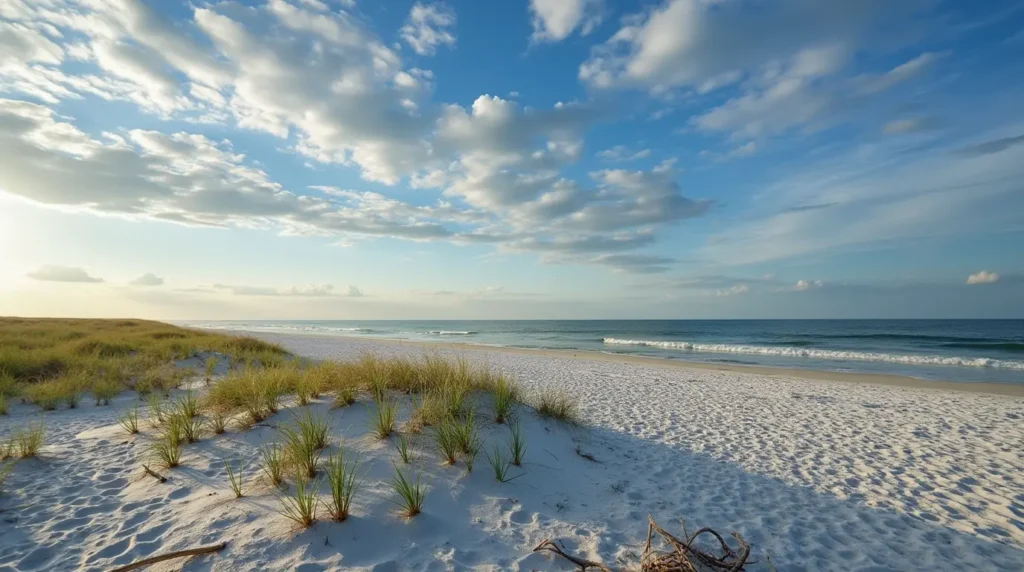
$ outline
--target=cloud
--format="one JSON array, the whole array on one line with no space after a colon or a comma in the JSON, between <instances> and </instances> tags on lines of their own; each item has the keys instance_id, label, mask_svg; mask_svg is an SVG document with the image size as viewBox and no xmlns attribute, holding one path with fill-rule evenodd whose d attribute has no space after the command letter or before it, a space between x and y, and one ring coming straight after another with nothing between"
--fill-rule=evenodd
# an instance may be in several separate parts
<instances>
[{"instance_id":1,"label":"cloud","mask_svg":"<svg viewBox=\"0 0 1024 572\"><path fill-rule=\"evenodd\" d=\"M613 162L623 162L632 161L649 157L651 153L651 149L642 149L634 152L624 145L618 145L598 152L597 156L603 160Z\"/></svg>"},{"instance_id":2,"label":"cloud","mask_svg":"<svg viewBox=\"0 0 1024 572\"><path fill-rule=\"evenodd\" d=\"M1024 145L993 146L988 153L947 152L953 149L964 149L962 143L947 144L947 148L905 148L897 141L883 141L807 164L799 173L766 184L757 191L758 201L739 220L701 249L701 257L734 265L804 257L826 252L833 254L846 250L880 248L900 241L1015 231L1020 228L1019 212L1024 212L1024 195L1019 194L1019 182L1024 176ZM994 132L981 139L1002 140Z\"/></svg>"},{"instance_id":3,"label":"cloud","mask_svg":"<svg viewBox=\"0 0 1024 572\"><path fill-rule=\"evenodd\" d=\"M602 21L603 0L530 0L529 8L532 16L533 33L531 39L538 42L555 42L563 40L578 28L582 35L587 35Z\"/></svg>"},{"instance_id":4,"label":"cloud","mask_svg":"<svg viewBox=\"0 0 1024 572\"><path fill-rule=\"evenodd\" d=\"M152 273L146 273L130 282L131 285L140 286L159 286L164 284L164 279Z\"/></svg>"},{"instance_id":5,"label":"cloud","mask_svg":"<svg viewBox=\"0 0 1024 572\"><path fill-rule=\"evenodd\" d=\"M978 144L968 146L960 149L960 153L970 156L978 156L999 153L1024 142L1024 135L1015 135L1017 136L1004 137Z\"/></svg>"},{"instance_id":6,"label":"cloud","mask_svg":"<svg viewBox=\"0 0 1024 572\"><path fill-rule=\"evenodd\" d=\"M499 250L570 256L620 271L622 260L603 256L652 246L660 229L706 214L712 202L687 195L670 160L647 171L604 170L576 181L566 175L582 157L586 131L615 110L592 102L566 101L535 108L495 96L481 95L469 105L431 103L434 73L404 64L399 48L383 41L360 19L336 4L326 11L321 1L273 0L243 10L228 4L195 6L171 24L139 0L75 4L74 10L54 10L50 4L29 3L14 18L20 38L35 26L48 26L75 43L59 52L39 51L38 61L26 64L23 49L0 68L0 82L8 91L29 94L37 103L0 98L0 189L50 208L194 226L260 228L286 235L325 236L341 242L380 237L493 245ZM402 201L382 193L324 185L287 189L227 140L208 137L179 126L201 122L267 134L314 166L339 165L357 169L363 179L386 186L402 183L435 195L436 200ZM86 134L73 118L53 112L62 100L92 98L132 102L141 110L173 121L176 132L136 129ZM455 16L438 5L419 4L410 12L409 23L422 23L444 38ZM580 30L594 6L585 2ZM640 149L627 158L643 158L648 152ZM424 48L429 36L414 35ZM73 57L74 65L58 65Z\"/></svg>"},{"instance_id":7,"label":"cloud","mask_svg":"<svg viewBox=\"0 0 1024 572\"><path fill-rule=\"evenodd\" d=\"M999 279L999 274L982 270L982 271L969 275L966 281L966 284L970 285L996 283Z\"/></svg>"},{"instance_id":8,"label":"cloud","mask_svg":"<svg viewBox=\"0 0 1024 572\"><path fill-rule=\"evenodd\" d=\"M771 72L770 77L747 88L743 95L730 99L721 105L691 118L690 124L705 132L728 132L732 139L752 139L775 135L800 126L826 126L845 110L856 107L860 99L890 88L919 74L936 59L935 54L923 54L886 72L876 76L862 76L850 82L837 80L833 78L845 62L845 54L833 48L821 49L808 49L797 53L787 66Z\"/></svg>"},{"instance_id":9,"label":"cloud","mask_svg":"<svg viewBox=\"0 0 1024 572\"><path fill-rule=\"evenodd\" d=\"M729 288L716 291L716 296L720 297L724 297L737 295L744 294L750 291L750 286L743 284L738 284L740 285L735 285Z\"/></svg>"},{"instance_id":10,"label":"cloud","mask_svg":"<svg viewBox=\"0 0 1024 572\"><path fill-rule=\"evenodd\" d=\"M38 269L27 274L28 277L40 281L65 282L88 283L98 283L103 282L103 278L92 277L83 268L52 265L44 265Z\"/></svg>"},{"instance_id":11,"label":"cloud","mask_svg":"<svg viewBox=\"0 0 1024 572\"><path fill-rule=\"evenodd\" d=\"M920 117L888 121L882 128L883 133L892 135L895 134L910 134L936 130L942 128L943 124L938 118L932 117Z\"/></svg>"},{"instance_id":12,"label":"cloud","mask_svg":"<svg viewBox=\"0 0 1024 572\"><path fill-rule=\"evenodd\" d=\"M357 287L353 285L349 285L348 290L348 297L363 297L364 293Z\"/></svg>"},{"instance_id":13,"label":"cloud","mask_svg":"<svg viewBox=\"0 0 1024 572\"><path fill-rule=\"evenodd\" d=\"M327 297L336 295L333 286L329 284L324 285L294 286L286 288L279 288L258 286L215 284L211 287L215 290L227 291L236 296L263 296L302 297Z\"/></svg>"},{"instance_id":14,"label":"cloud","mask_svg":"<svg viewBox=\"0 0 1024 572\"><path fill-rule=\"evenodd\" d=\"M704 92L738 82L743 76L772 63L794 59L807 50L829 51L839 59L845 58L865 38L880 37L904 24L920 3L913 0L897 5L879 0L859 2L808 2L804 0L782 0L752 11L745 3L707 2L700 0L669 0L656 9L624 18L623 25L608 41L595 47L589 59L580 66L579 78L597 87L638 86L661 90L686 85Z\"/></svg>"},{"instance_id":15,"label":"cloud","mask_svg":"<svg viewBox=\"0 0 1024 572\"><path fill-rule=\"evenodd\" d=\"M796 282L794 289L798 291L802 291L816 288L820 288L824 286L824 282L820 280L812 280L810 281L801 279Z\"/></svg>"},{"instance_id":16,"label":"cloud","mask_svg":"<svg viewBox=\"0 0 1024 572\"><path fill-rule=\"evenodd\" d=\"M401 29L400 33L403 40L417 53L424 56L434 55L438 46L445 45L453 48L457 38L446 29L456 25L456 16L454 10L442 3L424 4L417 2L411 9L405 24Z\"/></svg>"}]
</instances>

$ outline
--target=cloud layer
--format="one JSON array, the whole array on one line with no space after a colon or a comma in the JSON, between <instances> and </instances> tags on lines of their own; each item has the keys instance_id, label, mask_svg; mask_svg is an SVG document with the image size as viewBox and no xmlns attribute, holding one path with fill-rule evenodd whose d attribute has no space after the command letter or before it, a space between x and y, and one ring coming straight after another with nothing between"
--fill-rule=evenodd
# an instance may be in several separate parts
<instances>
[{"instance_id":1,"label":"cloud layer","mask_svg":"<svg viewBox=\"0 0 1024 572\"><path fill-rule=\"evenodd\" d=\"M55 265L44 265L38 269L27 274L28 277L40 281L61 282L84 283L102 283L104 279L91 276L87 271L81 268Z\"/></svg>"}]
</instances>

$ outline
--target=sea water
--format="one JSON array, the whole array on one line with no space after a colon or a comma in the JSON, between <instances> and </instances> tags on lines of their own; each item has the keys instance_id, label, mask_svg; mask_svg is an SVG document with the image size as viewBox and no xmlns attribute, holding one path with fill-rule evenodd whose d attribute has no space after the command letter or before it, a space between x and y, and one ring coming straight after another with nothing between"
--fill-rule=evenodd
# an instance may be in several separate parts
<instances>
[{"instance_id":1,"label":"sea water","mask_svg":"<svg viewBox=\"0 0 1024 572\"><path fill-rule=\"evenodd\" d=\"M691 361L852 372L880 373L956 381L1024 383L1024 320L585 320L469 321L270 321L245 321L190 322L186 325L213 329L452 342L515 347L591 351L648 356Z\"/></svg>"}]
</instances>

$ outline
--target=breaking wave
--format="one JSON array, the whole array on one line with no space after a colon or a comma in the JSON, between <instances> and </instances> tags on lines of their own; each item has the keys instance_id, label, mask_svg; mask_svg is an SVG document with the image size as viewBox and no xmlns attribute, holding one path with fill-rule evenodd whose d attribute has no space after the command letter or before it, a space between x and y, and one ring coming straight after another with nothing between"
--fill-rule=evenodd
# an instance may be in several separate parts
<instances>
[{"instance_id":1,"label":"breaking wave","mask_svg":"<svg viewBox=\"0 0 1024 572\"><path fill-rule=\"evenodd\" d=\"M983 358L958 357L952 356L907 355L837 350L813 349L802 347L772 347L667 341L633 340L605 337L603 343L611 345L624 345L653 347L665 349L699 352L724 353L759 355L774 355L790 357L802 357L833 360L853 360L922 365L985 367L1019 370L1024 370L1024 362Z\"/></svg>"}]
</instances>

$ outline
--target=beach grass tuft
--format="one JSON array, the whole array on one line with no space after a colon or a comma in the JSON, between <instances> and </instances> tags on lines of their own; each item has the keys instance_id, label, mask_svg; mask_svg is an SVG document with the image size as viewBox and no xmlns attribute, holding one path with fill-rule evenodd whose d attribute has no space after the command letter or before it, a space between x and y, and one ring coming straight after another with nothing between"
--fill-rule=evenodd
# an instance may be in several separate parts
<instances>
[{"instance_id":1,"label":"beach grass tuft","mask_svg":"<svg viewBox=\"0 0 1024 572\"><path fill-rule=\"evenodd\" d=\"M118 424L129 434L135 434L139 433L139 425L138 406L136 405L131 408L123 411L118 415L117 420Z\"/></svg>"},{"instance_id":2,"label":"beach grass tuft","mask_svg":"<svg viewBox=\"0 0 1024 572\"><path fill-rule=\"evenodd\" d=\"M211 383L213 374L220 360L217 356L210 356L205 359L204 364L204 377L206 385L209 386Z\"/></svg>"},{"instance_id":3,"label":"beach grass tuft","mask_svg":"<svg viewBox=\"0 0 1024 572\"><path fill-rule=\"evenodd\" d=\"M41 420L34 424L29 424L25 427L15 431L11 438L11 442L15 453L21 458L25 458L36 457L45 442L45 423Z\"/></svg>"},{"instance_id":4,"label":"beach grass tuft","mask_svg":"<svg viewBox=\"0 0 1024 572\"><path fill-rule=\"evenodd\" d=\"M386 396L382 395L374 399L376 408L374 417L372 419L372 432L377 438L382 440L388 438L391 433L395 431L396 423L396 405L394 401Z\"/></svg>"},{"instance_id":5,"label":"beach grass tuft","mask_svg":"<svg viewBox=\"0 0 1024 572\"><path fill-rule=\"evenodd\" d=\"M123 387L117 380L109 377L104 377L95 381L92 386L92 393L95 399L95 405L109 405L111 400L122 391Z\"/></svg>"},{"instance_id":6,"label":"beach grass tuft","mask_svg":"<svg viewBox=\"0 0 1024 572\"><path fill-rule=\"evenodd\" d=\"M260 448L260 467L272 486L277 487L281 486L284 481L285 453L282 447L276 443L269 443Z\"/></svg>"},{"instance_id":7,"label":"beach grass tuft","mask_svg":"<svg viewBox=\"0 0 1024 572\"><path fill-rule=\"evenodd\" d=\"M508 446L511 463L516 466L521 466L525 457L526 447L525 440L518 420L509 424L511 434Z\"/></svg>"},{"instance_id":8,"label":"beach grass tuft","mask_svg":"<svg viewBox=\"0 0 1024 572\"><path fill-rule=\"evenodd\" d=\"M485 453L496 479L502 483L507 482L507 473L512 463L505 455L499 446L495 445L491 453Z\"/></svg>"},{"instance_id":9,"label":"beach grass tuft","mask_svg":"<svg viewBox=\"0 0 1024 572\"><path fill-rule=\"evenodd\" d=\"M401 509L401 514L410 518L419 514L422 510L423 503L425 499L425 492L420 481L418 473L414 482L409 480L396 465L393 465L395 469L395 475L391 483L394 491L397 495L398 499L394 501Z\"/></svg>"},{"instance_id":10,"label":"beach grass tuft","mask_svg":"<svg viewBox=\"0 0 1024 572\"><path fill-rule=\"evenodd\" d=\"M407 435L403 433L399 433L397 438L396 447L404 464L409 464L411 459L411 452L409 446L409 439Z\"/></svg>"},{"instance_id":11,"label":"beach grass tuft","mask_svg":"<svg viewBox=\"0 0 1024 572\"><path fill-rule=\"evenodd\" d=\"M303 528L308 528L315 523L318 503L317 492L320 484L320 480L310 480L302 475L296 478L294 493L288 494L280 494L279 497L282 507L279 513Z\"/></svg>"},{"instance_id":12,"label":"beach grass tuft","mask_svg":"<svg viewBox=\"0 0 1024 572\"><path fill-rule=\"evenodd\" d=\"M435 445L445 464L451 465L456 463L459 451L459 445L457 423L454 419L449 418L433 426L433 436Z\"/></svg>"},{"instance_id":13,"label":"beach grass tuft","mask_svg":"<svg viewBox=\"0 0 1024 572\"><path fill-rule=\"evenodd\" d=\"M157 394L149 394L147 397L147 405L149 413L148 418L149 422L152 427L157 428L164 422L164 415L163 400L161 396Z\"/></svg>"},{"instance_id":14,"label":"beach grass tuft","mask_svg":"<svg viewBox=\"0 0 1024 572\"><path fill-rule=\"evenodd\" d=\"M346 461L342 452L328 458L325 469L331 495L331 502L327 506L329 512L334 520L340 522L346 520L350 512L352 498L360 485L357 476L359 464L356 460Z\"/></svg>"},{"instance_id":15,"label":"beach grass tuft","mask_svg":"<svg viewBox=\"0 0 1024 572\"><path fill-rule=\"evenodd\" d=\"M539 391L533 398L533 406L541 416L570 424L580 424L581 418L577 403L566 391L554 388L550 388Z\"/></svg>"},{"instance_id":16,"label":"beach grass tuft","mask_svg":"<svg viewBox=\"0 0 1024 572\"><path fill-rule=\"evenodd\" d=\"M215 410L209 414L209 421L208 423L211 430L216 436L225 433L230 417L227 412L220 410Z\"/></svg>"},{"instance_id":17,"label":"beach grass tuft","mask_svg":"<svg viewBox=\"0 0 1024 572\"><path fill-rule=\"evenodd\" d=\"M229 462L225 462L225 467L226 469L230 487L236 498L243 498L243 484L241 472L240 470L236 473Z\"/></svg>"},{"instance_id":18,"label":"beach grass tuft","mask_svg":"<svg viewBox=\"0 0 1024 572\"><path fill-rule=\"evenodd\" d=\"M304 478L312 478L316 476L319 462L323 448L319 446L318 436L313 432L308 424L303 424L301 418L293 425L280 426L279 430L284 442L285 457L298 475Z\"/></svg>"},{"instance_id":19,"label":"beach grass tuft","mask_svg":"<svg viewBox=\"0 0 1024 572\"><path fill-rule=\"evenodd\" d=\"M501 424L507 421L512 411L513 406L521 400L521 389L512 381L503 376L498 376L494 379L491 389L493 396L494 418L495 423Z\"/></svg>"},{"instance_id":20,"label":"beach grass tuft","mask_svg":"<svg viewBox=\"0 0 1024 572\"><path fill-rule=\"evenodd\" d=\"M0 492L2 492L7 479L13 471L15 463L13 462L5 462L0 465Z\"/></svg>"},{"instance_id":21,"label":"beach grass tuft","mask_svg":"<svg viewBox=\"0 0 1024 572\"><path fill-rule=\"evenodd\" d=\"M150 447L151 456L157 461L158 466L169 469L179 466L181 458L182 444L184 438L177 417L171 417L158 439L153 442Z\"/></svg>"}]
</instances>

